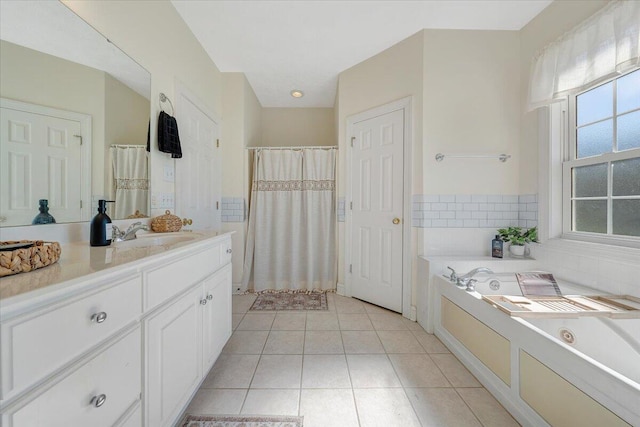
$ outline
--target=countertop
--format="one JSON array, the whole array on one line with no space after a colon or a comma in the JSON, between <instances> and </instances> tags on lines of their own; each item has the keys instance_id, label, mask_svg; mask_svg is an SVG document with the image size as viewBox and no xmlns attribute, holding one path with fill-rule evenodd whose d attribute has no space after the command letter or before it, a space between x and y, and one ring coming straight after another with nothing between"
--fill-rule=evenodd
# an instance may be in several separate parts
<instances>
[{"instance_id":1,"label":"countertop","mask_svg":"<svg viewBox=\"0 0 640 427\"><path fill-rule=\"evenodd\" d=\"M191 240L146 247L127 247L123 245L114 244L104 247L91 247L88 242L63 243L61 257L57 263L31 272L3 277L0 281L0 307L4 310L7 306L19 303L28 298L40 296L47 292L58 289L62 286L69 286L76 285L82 281L104 276L130 274L140 266L161 258L169 251L174 255L186 253L197 245L214 238L228 236L231 232L197 231L188 234L184 232L175 234L193 236ZM153 233L160 235L174 234L174 233Z\"/></svg>"}]
</instances>

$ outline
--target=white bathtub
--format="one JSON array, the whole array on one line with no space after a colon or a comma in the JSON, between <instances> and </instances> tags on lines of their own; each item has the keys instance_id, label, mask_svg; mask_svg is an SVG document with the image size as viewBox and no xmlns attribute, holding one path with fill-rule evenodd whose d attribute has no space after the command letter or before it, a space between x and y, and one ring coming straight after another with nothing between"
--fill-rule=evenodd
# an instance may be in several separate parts
<instances>
[{"instance_id":1,"label":"white bathtub","mask_svg":"<svg viewBox=\"0 0 640 427\"><path fill-rule=\"evenodd\" d=\"M553 399L554 388L568 384L568 395L575 395L582 399L580 408L588 406L585 413L593 409L595 415L585 415L580 425L602 426L602 419L608 420L605 425L625 425L640 426L640 319L616 319L585 317L566 319L529 319L513 318L483 301L480 294L522 295L513 274L503 273L483 278L476 286L476 292L465 292L442 277L434 277L429 307L434 319L434 332L463 362L515 417L524 426L572 425L572 415L562 414L573 404L564 402L564 395ZM549 395L541 398L548 401L539 407L531 383L537 380L529 375L531 365L550 375ZM602 293L591 289L559 282L563 294L593 295ZM490 334L484 346L473 343L477 334ZM489 286L493 278L500 282L500 289L493 289ZM567 407L552 408L554 400ZM496 350L487 346L504 349L502 356ZM457 325L458 318L467 319ZM574 342L569 344L563 337ZM606 418L598 418L603 413Z\"/></svg>"}]
</instances>

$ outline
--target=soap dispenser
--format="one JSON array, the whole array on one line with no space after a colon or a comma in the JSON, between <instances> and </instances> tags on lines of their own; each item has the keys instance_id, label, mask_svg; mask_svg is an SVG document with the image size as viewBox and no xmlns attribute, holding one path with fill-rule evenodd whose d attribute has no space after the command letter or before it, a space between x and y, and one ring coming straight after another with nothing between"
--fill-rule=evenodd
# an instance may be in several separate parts
<instances>
[{"instance_id":1,"label":"soap dispenser","mask_svg":"<svg viewBox=\"0 0 640 427\"><path fill-rule=\"evenodd\" d=\"M503 258L503 249L504 241L502 240L500 235L495 235L495 239L492 240L492 257L499 258Z\"/></svg>"},{"instance_id":2,"label":"soap dispenser","mask_svg":"<svg viewBox=\"0 0 640 427\"><path fill-rule=\"evenodd\" d=\"M90 246L107 246L111 244L112 238L112 226L110 217L106 213L106 203L111 203L114 201L107 201L102 199L98 201L98 214L91 220L90 239Z\"/></svg>"},{"instance_id":3,"label":"soap dispenser","mask_svg":"<svg viewBox=\"0 0 640 427\"><path fill-rule=\"evenodd\" d=\"M39 199L39 214L32 220L32 225L45 224L49 224L56 223L55 219L49 212L48 199Z\"/></svg>"}]
</instances>

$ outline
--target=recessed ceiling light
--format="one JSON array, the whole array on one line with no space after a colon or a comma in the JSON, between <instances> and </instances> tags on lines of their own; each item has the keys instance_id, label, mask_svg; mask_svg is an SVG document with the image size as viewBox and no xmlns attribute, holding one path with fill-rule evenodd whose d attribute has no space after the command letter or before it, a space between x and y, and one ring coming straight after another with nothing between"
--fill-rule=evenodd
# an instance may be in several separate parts
<instances>
[{"instance_id":1,"label":"recessed ceiling light","mask_svg":"<svg viewBox=\"0 0 640 427\"><path fill-rule=\"evenodd\" d=\"M304 96L304 93L300 90L292 90L290 93L292 97L296 98L300 98Z\"/></svg>"}]
</instances>

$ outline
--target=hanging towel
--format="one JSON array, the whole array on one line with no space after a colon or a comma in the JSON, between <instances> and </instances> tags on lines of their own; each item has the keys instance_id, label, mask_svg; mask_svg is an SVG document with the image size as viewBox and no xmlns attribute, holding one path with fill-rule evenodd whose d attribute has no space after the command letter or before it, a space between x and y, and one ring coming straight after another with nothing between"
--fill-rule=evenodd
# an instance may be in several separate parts
<instances>
[{"instance_id":1,"label":"hanging towel","mask_svg":"<svg viewBox=\"0 0 640 427\"><path fill-rule=\"evenodd\" d=\"M160 152L170 153L172 158L181 158L182 154L178 130L178 126L175 118L167 114L163 111L161 111L159 116L158 125L158 147Z\"/></svg>"}]
</instances>

